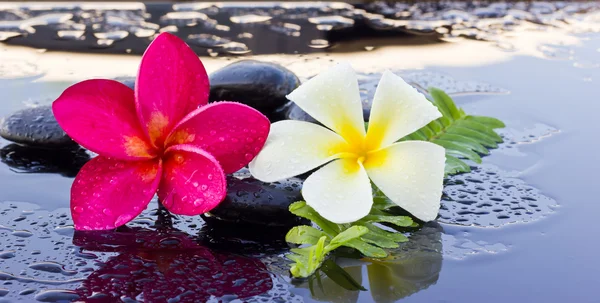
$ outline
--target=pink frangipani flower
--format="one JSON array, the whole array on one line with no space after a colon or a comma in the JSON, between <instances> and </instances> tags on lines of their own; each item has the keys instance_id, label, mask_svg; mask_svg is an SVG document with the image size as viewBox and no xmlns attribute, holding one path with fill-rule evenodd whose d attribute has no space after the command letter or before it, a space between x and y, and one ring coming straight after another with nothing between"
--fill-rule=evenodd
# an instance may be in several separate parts
<instances>
[{"instance_id":1,"label":"pink frangipani flower","mask_svg":"<svg viewBox=\"0 0 600 303\"><path fill-rule=\"evenodd\" d=\"M126 224L142 212L157 191L160 200L171 213L186 215L198 215L211 210L223 200L226 194L225 174L235 172L249 163L263 147L270 128L269 120L259 112L245 105L232 102L219 102L208 105L209 81L204 66L192 50L181 39L164 32L154 40L143 55L134 91L117 81L99 79L80 82L68 88L53 104L53 111L59 124L73 140L99 155L84 166L77 176L71 190L71 210L76 230L100 230L111 229Z\"/></svg>"}]
</instances>

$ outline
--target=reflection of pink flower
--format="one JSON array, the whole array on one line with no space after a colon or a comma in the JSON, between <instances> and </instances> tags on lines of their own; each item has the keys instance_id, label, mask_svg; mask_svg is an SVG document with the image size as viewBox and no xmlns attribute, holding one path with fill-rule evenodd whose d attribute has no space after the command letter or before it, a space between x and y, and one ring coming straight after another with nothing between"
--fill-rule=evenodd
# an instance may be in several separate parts
<instances>
[{"instance_id":1,"label":"reflection of pink flower","mask_svg":"<svg viewBox=\"0 0 600 303\"><path fill-rule=\"evenodd\" d=\"M164 32L156 38L143 55L134 91L119 82L108 80L87 80L69 87L53 104L53 111L60 126L77 142L100 155L86 164L76 178L71 191L71 209L76 230L98 230L111 229L125 224L141 213L158 189L158 195L165 207L174 214L197 215L209 211L224 199L226 192L225 174L237 171L253 159L263 146L269 131L269 121L265 116L250 107L238 103L221 102L208 105L209 85L207 74L201 62L195 54L181 39Z\"/></svg>"},{"instance_id":2,"label":"reflection of pink flower","mask_svg":"<svg viewBox=\"0 0 600 303\"><path fill-rule=\"evenodd\" d=\"M87 232L75 231L74 244L91 251L120 252L118 256L111 258L99 269L90 274L78 289L78 293L85 302L116 302L128 298L148 302L166 302L170 299L180 299L176 302L205 302L211 297L234 296L241 299L262 294L270 290L273 286L272 280L264 264L258 260L235 255L214 252L198 244L186 233L172 229L155 231L139 228L125 228L118 231L99 231Z\"/></svg>"}]
</instances>

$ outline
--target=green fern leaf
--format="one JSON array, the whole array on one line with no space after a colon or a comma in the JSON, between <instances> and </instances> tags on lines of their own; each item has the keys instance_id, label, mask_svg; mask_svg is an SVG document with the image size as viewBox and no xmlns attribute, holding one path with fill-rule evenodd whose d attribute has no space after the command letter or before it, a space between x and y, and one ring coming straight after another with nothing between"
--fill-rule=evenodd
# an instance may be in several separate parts
<instances>
[{"instance_id":1,"label":"green fern leaf","mask_svg":"<svg viewBox=\"0 0 600 303\"><path fill-rule=\"evenodd\" d=\"M430 100L438 109L443 116L402 139L403 141L408 140L415 140L428 141L440 145L446 149L446 162L445 171L446 175L468 172L471 170L469 165L464 160L470 160L476 163L481 163L481 155L489 155L489 149L498 147L496 146L504 140L493 130L505 127L504 123L496 118L481 116L477 116L467 115L461 108L457 107L451 97L441 90L436 88L429 88Z\"/></svg>"}]
</instances>

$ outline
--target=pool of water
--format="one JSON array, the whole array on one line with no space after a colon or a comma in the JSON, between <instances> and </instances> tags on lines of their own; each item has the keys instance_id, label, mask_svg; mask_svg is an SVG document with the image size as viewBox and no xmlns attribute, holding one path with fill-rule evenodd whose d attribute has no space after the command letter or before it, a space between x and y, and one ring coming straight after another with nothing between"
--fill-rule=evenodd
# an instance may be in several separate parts
<instances>
[{"instance_id":1,"label":"pool of water","mask_svg":"<svg viewBox=\"0 0 600 303\"><path fill-rule=\"evenodd\" d=\"M299 3L281 6L273 3L247 4L128 4L107 14L100 5L74 8L51 3L38 6L0 5L0 30L6 42L0 45L0 115L7 115L19 109L52 102L68 85L88 78L133 76L150 35L166 28L192 40L209 73L234 61L249 58L278 63L292 70L303 80L340 61L349 61L359 73L364 94L372 93L380 73L389 68L416 86L438 86L449 92L467 113L495 116L508 124L501 132L505 141L469 173L448 178L439 219L411 235L412 240L393 253L393 258L385 263L338 258L336 262L367 290L350 292L326 277L301 281L290 279L284 255L288 248L282 239L286 230L242 227L220 222L207 224L199 217L172 218L152 202L144 214L119 232L83 233L73 231L68 208L70 187L78 168L89 157L85 152L60 154L53 151L35 151L0 140L0 193L0 302L67 302L87 297L90 302L134 301L165 302L210 301L309 302L598 302L598 228L594 223L600 208L596 172L600 170L596 157L600 85L600 16L590 3L585 8L541 2L528 6L500 3L471 7L455 4L403 6ZM102 26L87 28L88 21ZM210 36L189 36L208 32Z\"/></svg>"}]
</instances>

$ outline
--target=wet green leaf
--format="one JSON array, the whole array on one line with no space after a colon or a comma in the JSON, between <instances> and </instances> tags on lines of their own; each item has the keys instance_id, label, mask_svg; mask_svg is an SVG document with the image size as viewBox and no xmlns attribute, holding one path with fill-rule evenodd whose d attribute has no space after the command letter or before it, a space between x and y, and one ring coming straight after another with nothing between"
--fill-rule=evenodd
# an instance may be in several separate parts
<instances>
[{"instance_id":1,"label":"wet green leaf","mask_svg":"<svg viewBox=\"0 0 600 303\"><path fill-rule=\"evenodd\" d=\"M373 245L369 244L362 240L358 239L354 239L346 243L345 246L347 246L356 249L361 252L361 253L367 257L376 258L383 258L387 256L388 255L386 251L380 248Z\"/></svg>"},{"instance_id":2,"label":"wet green leaf","mask_svg":"<svg viewBox=\"0 0 600 303\"><path fill-rule=\"evenodd\" d=\"M471 170L470 166L464 162L452 156L448 155L446 155L446 159L445 170L446 175L450 175L459 173L464 172L470 172Z\"/></svg>"},{"instance_id":3,"label":"wet green leaf","mask_svg":"<svg viewBox=\"0 0 600 303\"><path fill-rule=\"evenodd\" d=\"M457 120L462 118L463 114L459 110L452 99L443 91L439 89L431 87L432 88L428 88L428 91L431 96L433 100L432 101L440 111L444 117L446 117L452 120Z\"/></svg>"},{"instance_id":4,"label":"wet green leaf","mask_svg":"<svg viewBox=\"0 0 600 303\"><path fill-rule=\"evenodd\" d=\"M393 207L397 207L398 206L394 203L388 198L373 184L372 183L373 199L373 207L371 213L373 214L374 209L375 210L384 211L389 209Z\"/></svg>"},{"instance_id":5,"label":"wet green leaf","mask_svg":"<svg viewBox=\"0 0 600 303\"><path fill-rule=\"evenodd\" d=\"M408 238L402 234L397 232L390 232L383 229L371 223L368 223L364 225L371 231L367 234L369 235L373 235L373 234L382 236L397 243L405 242L408 241Z\"/></svg>"},{"instance_id":6,"label":"wet green leaf","mask_svg":"<svg viewBox=\"0 0 600 303\"><path fill-rule=\"evenodd\" d=\"M457 107L451 97L441 90L436 88L428 88L431 97L431 101L439 110L442 116L436 120L431 122L417 131L402 138L401 141L414 140L430 141L444 147L447 151L447 158L445 172L446 175L461 173L470 171L470 166L457 158L469 159L477 163L481 163L481 155L485 155L489 154L488 148L497 148L497 143L502 142L502 138L493 129L505 127L504 123L496 118L481 116L475 116L467 115L461 108Z\"/></svg>"},{"instance_id":7,"label":"wet green leaf","mask_svg":"<svg viewBox=\"0 0 600 303\"><path fill-rule=\"evenodd\" d=\"M504 128L505 124L501 121L498 119L492 117L480 116L467 116L466 119L478 122L488 127L493 129L500 128Z\"/></svg>"},{"instance_id":8,"label":"wet green leaf","mask_svg":"<svg viewBox=\"0 0 600 303\"><path fill-rule=\"evenodd\" d=\"M286 236L286 242L290 243L299 244L309 244L313 245L317 244L321 237L326 236L325 233L311 226L296 226L289 230Z\"/></svg>"},{"instance_id":9,"label":"wet green leaf","mask_svg":"<svg viewBox=\"0 0 600 303\"><path fill-rule=\"evenodd\" d=\"M366 222L364 223L373 222L384 222L388 223L393 224L400 227L408 227L412 226L413 221L411 217L405 216L382 215L367 215L367 216L356 222Z\"/></svg>"},{"instance_id":10,"label":"wet green leaf","mask_svg":"<svg viewBox=\"0 0 600 303\"><path fill-rule=\"evenodd\" d=\"M438 133L442 131L444 127L444 125L438 120L434 120L427 125L433 132Z\"/></svg>"},{"instance_id":11,"label":"wet green leaf","mask_svg":"<svg viewBox=\"0 0 600 303\"><path fill-rule=\"evenodd\" d=\"M346 244L347 242L357 238L369 232L369 229L363 226L352 226L339 234L332 239L329 244L325 247L325 251L329 252L341 246Z\"/></svg>"},{"instance_id":12,"label":"wet green leaf","mask_svg":"<svg viewBox=\"0 0 600 303\"><path fill-rule=\"evenodd\" d=\"M446 133L456 134L474 139L478 141L483 145L490 148L497 148L497 144L495 140L491 138L486 135L479 132L463 126L458 125L454 125L446 129Z\"/></svg>"},{"instance_id":13,"label":"wet green leaf","mask_svg":"<svg viewBox=\"0 0 600 303\"><path fill-rule=\"evenodd\" d=\"M446 154L456 157L466 158L477 163L481 163L482 161L481 157L470 149L466 148L459 144L455 143L451 141L447 141L439 139L436 139L431 141L431 142L441 146L446 149Z\"/></svg>"},{"instance_id":14,"label":"wet green leaf","mask_svg":"<svg viewBox=\"0 0 600 303\"><path fill-rule=\"evenodd\" d=\"M374 233L371 232L366 234L361 237L362 240L370 244L375 245L382 248L396 248L400 246L396 243L396 242L385 236Z\"/></svg>"},{"instance_id":15,"label":"wet green leaf","mask_svg":"<svg viewBox=\"0 0 600 303\"><path fill-rule=\"evenodd\" d=\"M445 133L437 137L440 140L448 141L462 146L469 149L481 154L485 155L489 154L489 150L482 145L478 141L471 138L458 135Z\"/></svg>"},{"instance_id":16,"label":"wet green leaf","mask_svg":"<svg viewBox=\"0 0 600 303\"><path fill-rule=\"evenodd\" d=\"M432 137L436 135L436 132L430 128L427 125L423 127L419 130L426 138L428 138Z\"/></svg>"},{"instance_id":17,"label":"wet green leaf","mask_svg":"<svg viewBox=\"0 0 600 303\"><path fill-rule=\"evenodd\" d=\"M324 260L326 256L325 247L325 243L328 237L322 236L315 245L305 248L301 248L291 249L292 253L287 256L287 258L295 262L291 267L290 271L294 276L299 277L307 277L314 273L321 265Z\"/></svg>"},{"instance_id":18,"label":"wet green leaf","mask_svg":"<svg viewBox=\"0 0 600 303\"><path fill-rule=\"evenodd\" d=\"M290 212L300 217L305 218L313 222L319 226L323 231L331 236L335 236L340 232L340 228L336 224L331 222L327 220L321 216L303 201L299 201L291 204L289 208Z\"/></svg>"},{"instance_id":19,"label":"wet green leaf","mask_svg":"<svg viewBox=\"0 0 600 303\"><path fill-rule=\"evenodd\" d=\"M472 120L468 120L462 119L464 120L459 120L455 122L457 126L458 126L470 129L476 131L482 135L483 135L496 142L497 143L499 143L503 141L501 137L492 129L482 124Z\"/></svg>"}]
</instances>

